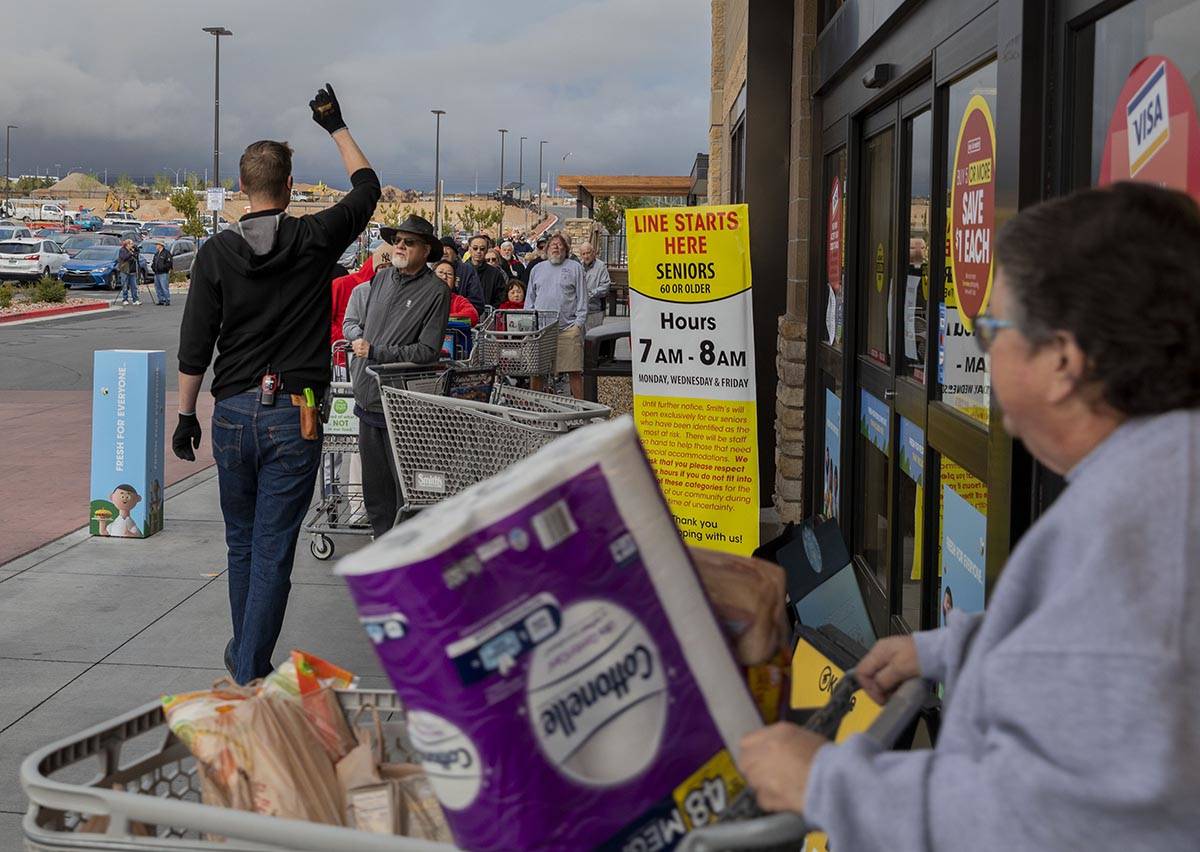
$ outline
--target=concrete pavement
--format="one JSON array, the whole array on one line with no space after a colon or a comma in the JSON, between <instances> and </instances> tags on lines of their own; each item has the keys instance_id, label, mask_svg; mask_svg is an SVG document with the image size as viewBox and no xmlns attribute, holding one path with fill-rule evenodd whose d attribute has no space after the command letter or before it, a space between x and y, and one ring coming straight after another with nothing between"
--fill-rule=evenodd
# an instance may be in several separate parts
<instances>
[{"instance_id":1,"label":"concrete pavement","mask_svg":"<svg viewBox=\"0 0 1200 852\"><path fill-rule=\"evenodd\" d=\"M186 296L176 296L171 307L145 306L0 329L0 437L0 505L13 506L15 521L0 540L0 565L79 527L88 515L90 462L92 361L94 350L115 348L162 349L168 354L167 437L173 431L178 409L176 363L179 325ZM179 461L168 451L166 455L166 481L169 485L213 463L206 433L194 464ZM199 416L207 434L213 399L206 391L200 397Z\"/></svg>"},{"instance_id":2,"label":"concrete pavement","mask_svg":"<svg viewBox=\"0 0 1200 852\"><path fill-rule=\"evenodd\" d=\"M223 533L214 468L167 489L164 532L145 540L92 538L82 529L0 567L0 664L5 674L0 696L0 851L22 849L20 819L28 804L19 783L19 764L31 751L169 693L206 687L223 674L222 650L230 634ZM342 581L332 575L332 564L315 561L303 535L298 550L288 611L276 655L276 663L294 646L309 650L357 672L366 687L388 686ZM342 536L336 540L340 557L366 544L363 537Z\"/></svg>"}]
</instances>

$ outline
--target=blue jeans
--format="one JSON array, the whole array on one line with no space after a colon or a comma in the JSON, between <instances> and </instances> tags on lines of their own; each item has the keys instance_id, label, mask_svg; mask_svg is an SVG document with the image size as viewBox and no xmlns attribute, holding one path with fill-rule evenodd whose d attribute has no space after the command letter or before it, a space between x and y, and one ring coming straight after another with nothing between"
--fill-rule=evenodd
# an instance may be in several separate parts
<instances>
[{"instance_id":1,"label":"blue jeans","mask_svg":"<svg viewBox=\"0 0 1200 852\"><path fill-rule=\"evenodd\" d=\"M131 273L120 273L122 285L122 299L135 302L140 300L138 296L138 279L139 273L135 272Z\"/></svg>"},{"instance_id":2,"label":"blue jeans","mask_svg":"<svg viewBox=\"0 0 1200 852\"><path fill-rule=\"evenodd\" d=\"M154 282L157 301L161 304L170 304L169 278L169 273L154 273Z\"/></svg>"},{"instance_id":3,"label":"blue jeans","mask_svg":"<svg viewBox=\"0 0 1200 852\"><path fill-rule=\"evenodd\" d=\"M228 580L233 632L232 656L236 680L243 684L272 671L271 657L284 619L298 534L313 494L321 453L321 439L307 440L300 436L300 410L292 405L289 394L279 394L274 406L262 406L254 389L217 402L212 419L213 454L218 466L220 501L225 524L228 553Z\"/></svg>"}]
</instances>

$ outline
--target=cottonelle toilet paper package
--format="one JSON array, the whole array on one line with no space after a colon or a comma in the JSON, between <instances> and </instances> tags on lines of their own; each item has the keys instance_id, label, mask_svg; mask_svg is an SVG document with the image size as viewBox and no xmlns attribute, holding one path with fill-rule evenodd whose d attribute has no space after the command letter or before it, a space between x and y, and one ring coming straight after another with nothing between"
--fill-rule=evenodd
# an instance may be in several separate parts
<instances>
[{"instance_id":1,"label":"cottonelle toilet paper package","mask_svg":"<svg viewBox=\"0 0 1200 852\"><path fill-rule=\"evenodd\" d=\"M564 435L502 474L427 510L338 565L386 672L408 710L409 731L459 845L472 850L580 849L652 850L672 848L688 830L732 813L747 802L744 783L734 768L738 740L761 723L644 456L630 417Z\"/></svg>"}]
</instances>

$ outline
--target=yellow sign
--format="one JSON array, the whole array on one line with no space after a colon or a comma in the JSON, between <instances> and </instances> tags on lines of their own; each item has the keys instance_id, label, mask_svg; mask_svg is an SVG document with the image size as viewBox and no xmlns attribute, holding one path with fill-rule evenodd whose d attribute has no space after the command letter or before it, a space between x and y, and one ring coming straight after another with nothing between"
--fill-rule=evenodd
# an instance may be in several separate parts
<instances>
[{"instance_id":1,"label":"yellow sign","mask_svg":"<svg viewBox=\"0 0 1200 852\"><path fill-rule=\"evenodd\" d=\"M731 755L723 749L675 789L673 798L678 809L686 818L689 830L715 823L745 789L746 783L736 768Z\"/></svg>"},{"instance_id":2,"label":"yellow sign","mask_svg":"<svg viewBox=\"0 0 1200 852\"><path fill-rule=\"evenodd\" d=\"M838 680L844 675L844 671L835 665L825 656L804 640L797 643L792 659L792 680L791 707L795 709L818 709L826 705ZM843 719L834 740L840 743L853 734L867 730L883 709L861 691L855 694L853 708ZM807 852L825 852L827 845L826 834L813 832L805 837L803 849Z\"/></svg>"},{"instance_id":3,"label":"yellow sign","mask_svg":"<svg viewBox=\"0 0 1200 852\"><path fill-rule=\"evenodd\" d=\"M688 543L741 554L750 554L758 544L759 510L757 423L748 211L746 204L683 208L633 209L625 211L629 261L631 341L633 361L634 416L643 444L680 531Z\"/></svg>"}]
</instances>

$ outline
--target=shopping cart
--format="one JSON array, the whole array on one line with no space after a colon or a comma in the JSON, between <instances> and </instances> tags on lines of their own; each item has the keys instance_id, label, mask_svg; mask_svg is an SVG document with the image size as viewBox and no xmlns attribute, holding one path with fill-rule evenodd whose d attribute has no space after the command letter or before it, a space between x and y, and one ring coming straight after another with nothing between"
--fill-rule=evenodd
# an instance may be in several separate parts
<instances>
[{"instance_id":1,"label":"shopping cart","mask_svg":"<svg viewBox=\"0 0 1200 852\"><path fill-rule=\"evenodd\" d=\"M505 311L486 312L474 330L474 338L469 363L475 367L495 366L502 375L517 377L552 377L555 369L559 325L557 312L539 311Z\"/></svg>"},{"instance_id":2,"label":"shopping cart","mask_svg":"<svg viewBox=\"0 0 1200 852\"><path fill-rule=\"evenodd\" d=\"M161 703L157 701L33 752L21 765L21 783L31 803L22 825L28 852L95 849L125 852L140 850L178 850L182 852L245 852L271 850L418 852L452 852L449 845L202 805L196 761L167 726ZM809 827L795 814L780 814L700 828L685 837L681 849L690 852L741 849L796 848ZM361 707L377 707L383 724L385 756L390 763L415 759L406 733L403 708L392 690L338 690L338 700L349 721ZM915 679L900 687L866 734L887 749L911 724L930 694L923 683ZM808 727L828 733L834 731L850 704L853 680L849 674L840 681L827 708L809 720ZM75 831L88 815L109 815L109 828L105 834L82 834ZM153 837L132 837L128 828L131 820L153 828ZM224 837L223 843L206 839L208 834ZM359 724L374 723L359 717Z\"/></svg>"},{"instance_id":3,"label":"shopping cart","mask_svg":"<svg viewBox=\"0 0 1200 852\"><path fill-rule=\"evenodd\" d=\"M497 379L502 370L442 363L423 367L408 364L380 365L368 368L378 379L402 497L398 522L415 511L438 502L504 470L570 429L609 418L608 406L510 386ZM452 376L484 373L492 369L491 382L481 375L477 385L482 400L443 395Z\"/></svg>"},{"instance_id":4,"label":"shopping cart","mask_svg":"<svg viewBox=\"0 0 1200 852\"><path fill-rule=\"evenodd\" d=\"M361 478L357 483L351 473L358 451L358 419L354 413L353 389L349 381L348 365L350 343L341 339L332 345L333 380L322 406L322 417L325 421L322 451L321 495L304 525L304 531L311 536L310 551L318 560L329 560L334 554L335 546L330 534L370 535L372 530L365 511Z\"/></svg>"}]
</instances>

